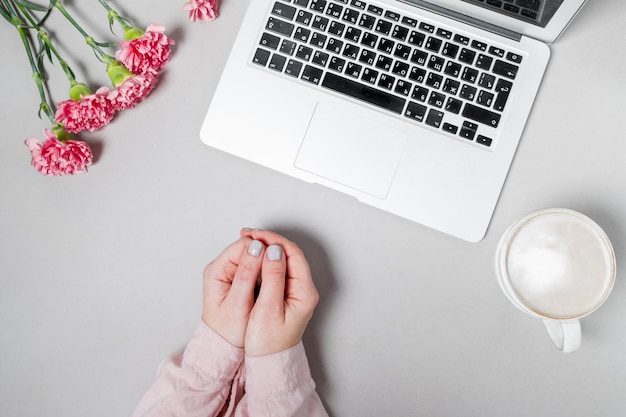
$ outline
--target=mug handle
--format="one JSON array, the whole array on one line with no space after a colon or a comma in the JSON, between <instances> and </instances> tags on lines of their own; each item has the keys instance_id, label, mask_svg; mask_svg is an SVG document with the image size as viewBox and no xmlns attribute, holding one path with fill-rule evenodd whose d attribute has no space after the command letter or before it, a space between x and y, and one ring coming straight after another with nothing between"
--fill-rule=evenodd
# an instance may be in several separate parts
<instances>
[{"instance_id":1,"label":"mug handle","mask_svg":"<svg viewBox=\"0 0 626 417\"><path fill-rule=\"evenodd\" d=\"M556 346L561 352L568 353L576 351L579 347L581 342L581 328L579 319L567 320L557 320L543 319L544 324L552 340Z\"/></svg>"}]
</instances>

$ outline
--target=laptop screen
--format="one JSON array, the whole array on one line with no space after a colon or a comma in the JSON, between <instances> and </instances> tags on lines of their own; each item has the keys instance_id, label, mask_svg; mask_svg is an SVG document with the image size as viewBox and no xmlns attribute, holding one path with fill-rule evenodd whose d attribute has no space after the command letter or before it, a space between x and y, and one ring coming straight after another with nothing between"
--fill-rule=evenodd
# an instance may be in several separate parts
<instances>
[{"instance_id":1,"label":"laptop screen","mask_svg":"<svg viewBox=\"0 0 626 417\"><path fill-rule=\"evenodd\" d=\"M425 8L440 14L466 21L470 19L470 23L481 26L481 21L487 30L491 30L495 27L514 34L522 35L537 39L547 43L554 42L582 7L587 0L451 0L396 0Z\"/></svg>"},{"instance_id":2,"label":"laptop screen","mask_svg":"<svg viewBox=\"0 0 626 417\"><path fill-rule=\"evenodd\" d=\"M533 24L545 28L563 2L563 0L463 0L463 1L500 12L519 20Z\"/></svg>"}]
</instances>

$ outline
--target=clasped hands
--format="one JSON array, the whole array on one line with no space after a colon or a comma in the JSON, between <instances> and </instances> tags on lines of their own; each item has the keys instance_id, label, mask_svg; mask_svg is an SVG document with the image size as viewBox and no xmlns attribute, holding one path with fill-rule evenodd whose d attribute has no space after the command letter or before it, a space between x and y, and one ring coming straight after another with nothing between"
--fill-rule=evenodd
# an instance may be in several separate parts
<instances>
[{"instance_id":1,"label":"clasped hands","mask_svg":"<svg viewBox=\"0 0 626 417\"><path fill-rule=\"evenodd\" d=\"M238 240L226 248L216 259L206 266L203 276L203 320L212 329L232 345L244 349L247 356L262 356L283 351L298 344L318 302L319 296L312 280L310 269L303 253L296 244L275 233L256 229L242 229Z\"/></svg>"}]
</instances>

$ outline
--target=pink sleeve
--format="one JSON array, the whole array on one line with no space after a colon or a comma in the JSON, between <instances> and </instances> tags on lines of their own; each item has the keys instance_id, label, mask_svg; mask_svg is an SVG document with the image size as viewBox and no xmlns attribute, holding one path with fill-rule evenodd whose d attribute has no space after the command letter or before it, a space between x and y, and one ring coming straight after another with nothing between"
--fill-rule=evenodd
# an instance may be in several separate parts
<instances>
[{"instance_id":1,"label":"pink sleeve","mask_svg":"<svg viewBox=\"0 0 626 417\"><path fill-rule=\"evenodd\" d=\"M262 417L266 416L279 417L329 417L315 389L315 384L311 376L308 362L302 342L294 347L285 351L270 355L258 357L252 357L246 356L244 364L245 370L245 394L237 406L235 413L236 417Z\"/></svg>"},{"instance_id":2,"label":"pink sleeve","mask_svg":"<svg viewBox=\"0 0 626 417\"><path fill-rule=\"evenodd\" d=\"M172 417L176 416L193 417L199 416L208 417L217 416L221 411L230 395L232 382L240 367L244 356L243 349L237 348L229 344L203 322L199 325L184 352L167 359L161 364L157 378L155 382L140 401L132 417Z\"/></svg>"}]
</instances>

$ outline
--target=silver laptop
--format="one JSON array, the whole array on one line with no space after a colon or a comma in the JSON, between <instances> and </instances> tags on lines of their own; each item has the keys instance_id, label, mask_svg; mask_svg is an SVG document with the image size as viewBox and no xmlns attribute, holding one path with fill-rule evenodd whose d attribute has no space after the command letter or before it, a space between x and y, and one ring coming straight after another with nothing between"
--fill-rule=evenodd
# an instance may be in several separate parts
<instances>
[{"instance_id":1,"label":"silver laptop","mask_svg":"<svg viewBox=\"0 0 626 417\"><path fill-rule=\"evenodd\" d=\"M549 58L548 44L555 41L586 0L371 0L252 0L201 129L201 140L210 146L311 183L318 183L354 197L362 202L464 240L476 242L484 237Z\"/></svg>"}]
</instances>

